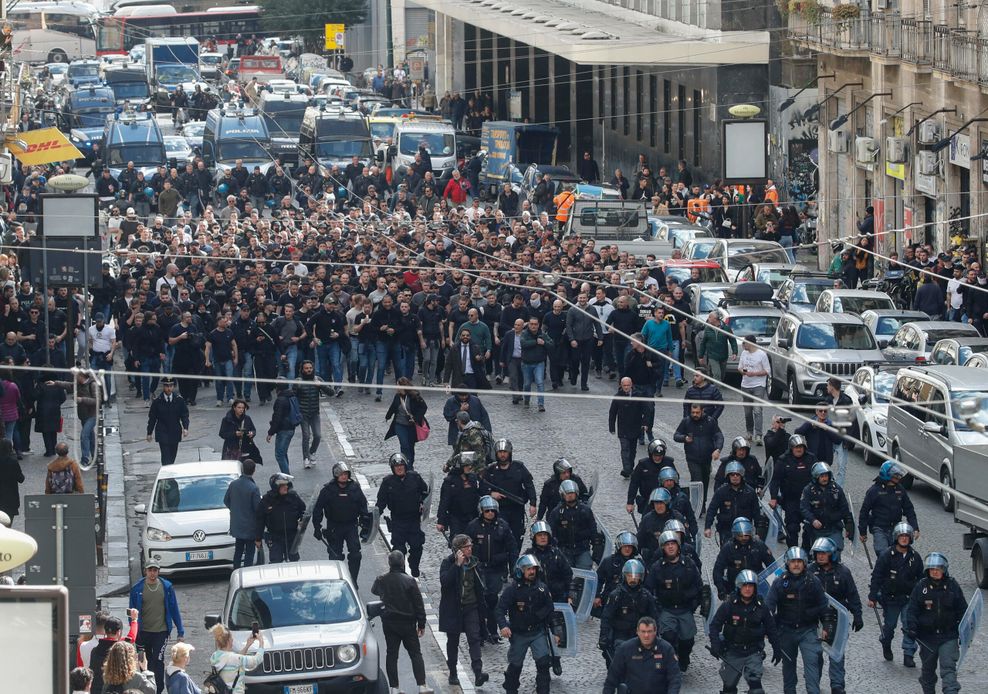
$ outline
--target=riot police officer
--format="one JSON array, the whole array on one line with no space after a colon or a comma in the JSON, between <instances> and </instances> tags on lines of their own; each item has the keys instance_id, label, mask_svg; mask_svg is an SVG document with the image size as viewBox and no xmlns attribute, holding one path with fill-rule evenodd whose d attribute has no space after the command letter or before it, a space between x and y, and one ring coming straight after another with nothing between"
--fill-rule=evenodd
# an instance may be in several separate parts
<instances>
[{"instance_id":1,"label":"riot police officer","mask_svg":"<svg viewBox=\"0 0 988 694\"><path fill-rule=\"evenodd\" d=\"M649 501L652 491L659 486L659 473L663 467L671 467L675 468L673 459L666 455L667 445L662 439L653 439L648 445L648 456L639 460L631 474L627 495L627 511L631 513L637 503L639 513L644 515L649 506Z\"/></svg>"},{"instance_id":2,"label":"riot police officer","mask_svg":"<svg viewBox=\"0 0 988 694\"><path fill-rule=\"evenodd\" d=\"M558 458L553 465L553 475L544 482L540 493L538 509L536 518L542 521L548 513L560 503L559 484L568 479L573 480L579 488L579 498L583 501L587 501L590 491L580 476L574 472L572 464L566 458Z\"/></svg>"},{"instance_id":3,"label":"riot police officer","mask_svg":"<svg viewBox=\"0 0 988 694\"><path fill-rule=\"evenodd\" d=\"M829 465L822 462L816 462L811 469L812 482L806 485L800 498L800 509L806 526L803 536L804 547L810 541L825 537L833 541L835 549L833 560L839 562L844 543L844 535L849 539L854 539L854 521L846 495L843 490L833 479Z\"/></svg>"},{"instance_id":4,"label":"riot police officer","mask_svg":"<svg viewBox=\"0 0 988 694\"><path fill-rule=\"evenodd\" d=\"M579 488L573 480L567 480L560 484L559 492L562 502L548 514L548 521L559 548L573 568L590 569L592 565L592 559L590 549L591 542L597 531L596 520L589 506L578 500Z\"/></svg>"},{"instance_id":5,"label":"riot police officer","mask_svg":"<svg viewBox=\"0 0 988 694\"><path fill-rule=\"evenodd\" d=\"M892 534L893 528L904 518L914 528L915 538L919 538L919 528L915 510L908 493L900 484L905 473L896 461L890 460L883 463L873 484L866 493L859 512L858 529L862 543L867 542L867 532L871 530L876 557L890 548L893 542Z\"/></svg>"},{"instance_id":6,"label":"riot police officer","mask_svg":"<svg viewBox=\"0 0 988 694\"><path fill-rule=\"evenodd\" d=\"M692 561L702 574L702 562L695 546L691 542L686 530L686 526L681 521L674 519L669 519L663 527L663 533L668 532L676 532L681 542L680 547L682 556Z\"/></svg>"},{"instance_id":7,"label":"riot police officer","mask_svg":"<svg viewBox=\"0 0 988 694\"><path fill-rule=\"evenodd\" d=\"M731 442L731 454L723 459L714 477L714 484L715 488L727 482L726 468L733 462L740 463L744 468L744 478L746 482L755 488L756 492L760 494L764 484L763 471L758 459L750 454L750 443L746 438L738 436Z\"/></svg>"},{"instance_id":8,"label":"riot police officer","mask_svg":"<svg viewBox=\"0 0 988 694\"><path fill-rule=\"evenodd\" d=\"M696 628L694 613L700 603L702 581L698 568L690 561L681 555L681 540L676 532L662 532L659 541L661 555L650 567L646 580L646 586L655 597L660 610L659 627L661 636L675 648L681 670L685 672L689 667L691 652L695 642Z\"/></svg>"},{"instance_id":9,"label":"riot police officer","mask_svg":"<svg viewBox=\"0 0 988 694\"><path fill-rule=\"evenodd\" d=\"M610 666L614 647L624 641L635 637L638 621L643 615L658 619L658 610L654 597L642 584L645 577L645 568L642 562L636 559L629 559L622 568L622 582L609 595L603 610L598 645L608 666Z\"/></svg>"},{"instance_id":10,"label":"riot police officer","mask_svg":"<svg viewBox=\"0 0 988 694\"><path fill-rule=\"evenodd\" d=\"M520 678L526 654L530 649L536 666L536 694L548 694L550 687L551 646L547 623L553 611L552 598L545 583L539 578L540 565L535 556L526 553L515 562L514 578L505 589L497 605L497 620L501 635L510 640L503 686L507 694L517 694L520 687Z\"/></svg>"},{"instance_id":11,"label":"riot police officer","mask_svg":"<svg viewBox=\"0 0 988 694\"><path fill-rule=\"evenodd\" d=\"M774 616L779 630L779 649L773 656L773 664L783 663L783 681L785 694L795 694L797 681L796 658L802 654L806 694L820 694L820 660L822 649L817 633L818 622L829 605L821 582L807 571L807 553L800 547L791 547L784 556L786 571L772 583L766 601L767 606Z\"/></svg>"},{"instance_id":12,"label":"riot police officer","mask_svg":"<svg viewBox=\"0 0 988 694\"><path fill-rule=\"evenodd\" d=\"M492 643L500 643L495 612L499 595L507 575L509 563L517 554L517 548L513 534L506 521L498 516L499 508L498 502L490 496L483 496L478 503L478 517L468 524L466 532L473 542L473 554L481 563L480 570L485 587L484 594L487 609L481 608L481 633Z\"/></svg>"},{"instance_id":13,"label":"riot police officer","mask_svg":"<svg viewBox=\"0 0 988 694\"><path fill-rule=\"evenodd\" d=\"M610 592L622 583L623 576L622 572L627 561L634 559L639 559L637 536L632 532L626 530L617 534L614 541L615 552L601 560L596 570L598 579L597 592L594 602L595 616L599 616Z\"/></svg>"},{"instance_id":14,"label":"riot police officer","mask_svg":"<svg viewBox=\"0 0 988 694\"><path fill-rule=\"evenodd\" d=\"M833 542L828 538L820 538L814 542L811 551L814 561L810 565L808 571L819 580L828 594L847 609L852 615L852 628L856 632L863 628L862 605L851 571L844 565L833 559L836 549ZM845 694L845 676L844 657L839 660L830 658L829 671L831 694ZM828 641L832 641L837 620L832 608L828 608L823 618L824 626Z\"/></svg>"},{"instance_id":15,"label":"riot police officer","mask_svg":"<svg viewBox=\"0 0 988 694\"><path fill-rule=\"evenodd\" d=\"M282 473L277 473L270 478L270 489L261 500L258 512L258 528L269 548L269 562L274 563L289 561L298 561L299 557L298 553L292 551L300 521L305 511L305 503L293 489L292 476Z\"/></svg>"},{"instance_id":16,"label":"riot police officer","mask_svg":"<svg viewBox=\"0 0 988 694\"><path fill-rule=\"evenodd\" d=\"M452 459L452 466L442 483L437 511L436 528L441 532L449 531L449 538L464 533L468 524L475 516L477 505L481 496L479 479L473 471L474 459L471 454L455 454Z\"/></svg>"},{"instance_id":17,"label":"riot police officer","mask_svg":"<svg viewBox=\"0 0 988 694\"><path fill-rule=\"evenodd\" d=\"M936 672L939 664L943 693L956 694L960 689L956 674L956 668L959 657L959 626L967 607L967 601L955 579L948 574L948 561L945 555L938 552L929 553L924 562L925 575L913 589L907 605L904 632L918 643L920 648L921 670L920 682L923 694L935 694L937 677Z\"/></svg>"},{"instance_id":18,"label":"riot police officer","mask_svg":"<svg viewBox=\"0 0 988 694\"><path fill-rule=\"evenodd\" d=\"M672 498L670 508L683 516L686 530L690 537L690 541L695 543L697 533L699 529L695 511L692 504L689 492L681 487L679 473L674 467L663 467L659 473L659 484L668 491Z\"/></svg>"},{"instance_id":19,"label":"riot police officer","mask_svg":"<svg viewBox=\"0 0 988 694\"><path fill-rule=\"evenodd\" d=\"M368 514L367 501L358 483L350 479L351 471L347 463L342 461L335 464L332 469L333 480L322 487L312 513L313 533L317 540L321 540L323 536L322 520L325 515L327 521L325 531L330 559L342 560L344 556L343 548L346 543L346 557L352 580L357 583L362 557L360 539L358 535L358 522L366 522Z\"/></svg>"},{"instance_id":20,"label":"riot police officer","mask_svg":"<svg viewBox=\"0 0 988 694\"><path fill-rule=\"evenodd\" d=\"M652 509L644 515L639 526L639 541L642 554L647 562L653 562L658 556L658 539L663 533L665 524L670 520L677 520L686 525L684 516L670 508L672 499L670 493L665 488L659 487L652 491L649 500Z\"/></svg>"},{"instance_id":21,"label":"riot police officer","mask_svg":"<svg viewBox=\"0 0 988 694\"><path fill-rule=\"evenodd\" d=\"M407 555L411 576L419 578L419 570L425 537L421 527L422 505L429 492L427 484L418 473L411 469L405 454L395 453L389 457L389 464L392 474L384 478L378 490L376 505L381 512L390 509L391 513L390 527L392 548Z\"/></svg>"},{"instance_id":22,"label":"riot police officer","mask_svg":"<svg viewBox=\"0 0 988 694\"><path fill-rule=\"evenodd\" d=\"M707 510L704 526L704 536L710 539L715 519L719 546L724 544L731 538L731 528L735 519L741 517L749 519L757 517L759 513L759 503L754 488L745 483L745 467L739 462L728 463L725 470L728 484L717 486Z\"/></svg>"},{"instance_id":23,"label":"riot police officer","mask_svg":"<svg viewBox=\"0 0 988 694\"><path fill-rule=\"evenodd\" d=\"M573 574L571 566L567 558L554 543L550 526L546 521L537 521L531 526L530 533L532 544L527 552L538 560L542 570L542 576L551 594L552 602L573 604L573 598L571 594ZM550 629L557 634L563 629L561 613L553 612L550 618ZM552 660L552 669L558 677L562 672L560 659L553 649Z\"/></svg>"},{"instance_id":24,"label":"riot police officer","mask_svg":"<svg viewBox=\"0 0 988 694\"><path fill-rule=\"evenodd\" d=\"M800 501L803 490L811 480L810 471L816 459L812 453L808 452L805 437L797 434L789 437L789 451L775 462L774 473L770 482L770 505L773 509L781 504L784 514L786 544L791 547L799 544L799 531L802 524Z\"/></svg>"},{"instance_id":25,"label":"riot police officer","mask_svg":"<svg viewBox=\"0 0 988 694\"><path fill-rule=\"evenodd\" d=\"M657 635L657 627L656 620L650 617L641 617L637 627L637 638L626 641L616 648L603 687L603 694L615 694L623 684L625 692L647 692L651 694L679 694L682 682L682 674L673 646Z\"/></svg>"},{"instance_id":26,"label":"riot police officer","mask_svg":"<svg viewBox=\"0 0 988 694\"><path fill-rule=\"evenodd\" d=\"M509 439L501 438L494 443L495 461L486 467L480 476L481 493L491 495L500 505L500 517L507 522L515 536L516 545L519 549L525 532L525 512L524 505L527 500L529 517L534 517L536 513L536 494L532 475L522 461L513 460L513 447Z\"/></svg>"},{"instance_id":27,"label":"riot police officer","mask_svg":"<svg viewBox=\"0 0 988 694\"><path fill-rule=\"evenodd\" d=\"M722 546L719 552L713 568L713 582L720 600L725 600L738 574L745 570L750 570L758 574L776 560L766 544L755 537L753 523L747 518L741 517L734 520L731 530L733 539Z\"/></svg>"},{"instance_id":28,"label":"riot police officer","mask_svg":"<svg viewBox=\"0 0 988 694\"><path fill-rule=\"evenodd\" d=\"M754 570L744 569L732 580L736 591L722 602L710 623L708 631L711 654L722 661L719 671L724 687L721 694L738 694L737 686L743 675L749 689L749 694L764 694L761 681L763 670L765 638L772 646L774 659L779 657L779 638L775 620L762 597L757 594L758 575Z\"/></svg>"},{"instance_id":29,"label":"riot police officer","mask_svg":"<svg viewBox=\"0 0 988 694\"><path fill-rule=\"evenodd\" d=\"M923 558L912 548L914 530L908 523L900 522L892 531L894 545L877 556L870 582L868 601L869 608L881 603L884 624L880 639L883 649L883 655L886 661L893 660L892 642L896 625L901 616L905 628L905 615L903 611L913 588L923 576ZM904 628L902 645L904 656L903 661L904 667L915 667L914 657L918 645Z\"/></svg>"}]
</instances>

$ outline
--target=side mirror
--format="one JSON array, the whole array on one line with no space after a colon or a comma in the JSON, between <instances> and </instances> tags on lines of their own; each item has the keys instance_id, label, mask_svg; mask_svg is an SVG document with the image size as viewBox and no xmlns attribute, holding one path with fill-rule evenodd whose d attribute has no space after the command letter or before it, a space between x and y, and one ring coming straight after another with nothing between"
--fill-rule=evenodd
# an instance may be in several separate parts
<instances>
[{"instance_id":1,"label":"side mirror","mask_svg":"<svg viewBox=\"0 0 988 694\"><path fill-rule=\"evenodd\" d=\"M368 619L373 619L383 615L386 610L384 603L381 601L371 601L364 604L368 615Z\"/></svg>"},{"instance_id":2,"label":"side mirror","mask_svg":"<svg viewBox=\"0 0 988 694\"><path fill-rule=\"evenodd\" d=\"M375 157L376 161L383 163L385 158L383 150L379 150L375 153Z\"/></svg>"},{"instance_id":3,"label":"side mirror","mask_svg":"<svg viewBox=\"0 0 988 694\"><path fill-rule=\"evenodd\" d=\"M781 349L787 349L790 347L790 343L789 339L785 338L779 338L777 341L777 347Z\"/></svg>"},{"instance_id":4,"label":"side mirror","mask_svg":"<svg viewBox=\"0 0 988 694\"><path fill-rule=\"evenodd\" d=\"M923 423L922 429L924 432L940 434L944 433L944 426L936 422L928 421Z\"/></svg>"},{"instance_id":5,"label":"side mirror","mask_svg":"<svg viewBox=\"0 0 988 694\"><path fill-rule=\"evenodd\" d=\"M878 342L878 345L879 349L885 349L885 348L890 346L890 340L879 338L877 342Z\"/></svg>"},{"instance_id":6,"label":"side mirror","mask_svg":"<svg viewBox=\"0 0 988 694\"><path fill-rule=\"evenodd\" d=\"M388 147L387 153L389 158L393 158L396 156L397 152L397 147L394 145L392 145Z\"/></svg>"},{"instance_id":7,"label":"side mirror","mask_svg":"<svg viewBox=\"0 0 988 694\"><path fill-rule=\"evenodd\" d=\"M146 515L147 511L146 504L142 503L134 505L133 509L134 513L140 515Z\"/></svg>"},{"instance_id":8,"label":"side mirror","mask_svg":"<svg viewBox=\"0 0 988 694\"><path fill-rule=\"evenodd\" d=\"M206 630L210 629L217 624L221 623L221 617L219 613L206 613L204 617L204 625Z\"/></svg>"}]
</instances>

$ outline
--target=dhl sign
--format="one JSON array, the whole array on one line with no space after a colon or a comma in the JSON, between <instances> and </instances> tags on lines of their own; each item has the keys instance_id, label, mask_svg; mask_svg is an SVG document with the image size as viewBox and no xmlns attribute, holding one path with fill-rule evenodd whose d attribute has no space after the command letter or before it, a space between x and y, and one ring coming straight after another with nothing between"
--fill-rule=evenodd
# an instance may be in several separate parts
<instances>
[{"instance_id":1,"label":"dhl sign","mask_svg":"<svg viewBox=\"0 0 988 694\"><path fill-rule=\"evenodd\" d=\"M30 166L79 159L83 157L82 153L56 128L46 128L15 133L7 137L5 143L12 153L23 165Z\"/></svg>"}]
</instances>

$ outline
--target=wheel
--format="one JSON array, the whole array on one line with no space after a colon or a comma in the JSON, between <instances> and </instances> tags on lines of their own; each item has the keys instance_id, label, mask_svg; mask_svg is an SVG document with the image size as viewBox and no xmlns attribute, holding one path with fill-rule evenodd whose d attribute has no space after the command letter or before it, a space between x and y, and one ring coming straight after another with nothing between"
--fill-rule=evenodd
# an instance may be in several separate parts
<instances>
[{"instance_id":1,"label":"wheel","mask_svg":"<svg viewBox=\"0 0 988 694\"><path fill-rule=\"evenodd\" d=\"M972 557L973 569L975 574L976 582L979 588L988 588L988 573L985 568L984 555L981 542L976 542L972 551Z\"/></svg>"},{"instance_id":2,"label":"wheel","mask_svg":"<svg viewBox=\"0 0 988 694\"><path fill-rule=\"evenodd\" d=\"M786 397L788 404L793 405L797 405L801 404L801 399L800 395L794 374L790 374L788 378Z\"/></svg>"},{"instance_id":3,"label":"wheel","mask_svg":"<svg viewBox=\"0 0 988 694\"><path fill-rule=\"evenodd\" d=\"M950 492L953 488L952 476L949 470L945 466L941 468L939 479L942 486L940 494L941 498L941 504L945 512L951 513L954 511L955 501L953 496Z\"/></svg>"},{"instance_id":4,"label":"wheel","mask_svg":"<svg viewBox=\"0 0 988 694\"><path fill-rule=\"evenodd\" d=\"M873 438L869 427L865 426L862 430L862 441L864 445L862 449L865 463L870 466L878 466L882 459L867 448L874 446Z\"/></svg>"},{"instance_id":5,"label":"wheel","mask_svg":"<svg viewBox=\"0 0 988 694\"><path fill-rule=\"evenodd\" d=\"M59 49L55 49L50 51L47 58L47 62L52 63L69 63L67 55L63 50Z\"/></svg>"}]
</instances>

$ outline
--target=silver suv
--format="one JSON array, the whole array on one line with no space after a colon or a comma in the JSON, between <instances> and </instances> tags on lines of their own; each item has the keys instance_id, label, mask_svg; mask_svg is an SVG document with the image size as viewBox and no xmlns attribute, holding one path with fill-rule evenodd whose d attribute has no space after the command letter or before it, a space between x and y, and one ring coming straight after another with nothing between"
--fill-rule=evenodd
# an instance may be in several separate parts
<instances>
[{"instance_id":1,"label":"silver suv","mask_svg":"<svg viewBox=\"0 0 988 694\"><path fill-rule=\"evenodd\" d=\"M860 366L884 362L884 358L871 332L856 315L806 312L786 314L780 321L771 342L769 353L771 369L770 396L776 400L785 395L789 404L799 404L805 400L819 400L826 396L826 382L830 375L850 379Z\"/></svg>"},{"instance_id":2,"label":"silver suv","mask_svg":"<svg viewBox=\"0 0 988 694\"><path fill-rule=\"evenodd\" d=\"M240 651L250 634L253 622L257 623L267 645L262 664L246 674L247 692L263 694L289 692L303 694L318 694L325 691L342 691L366 694L388 691L388 684L380 669L378 643L369 621L383 613L383 603L376 601L362 604L345 564L339 561L305 561L240 568L232 573L222 614L205 615L206 629L221 621L233 632L234 650Z\"/></svg>"}]
</instances>

